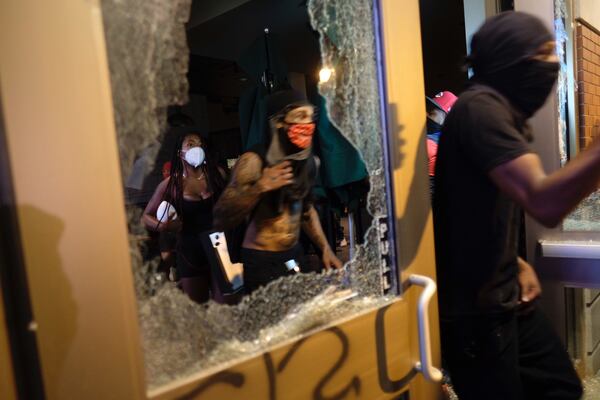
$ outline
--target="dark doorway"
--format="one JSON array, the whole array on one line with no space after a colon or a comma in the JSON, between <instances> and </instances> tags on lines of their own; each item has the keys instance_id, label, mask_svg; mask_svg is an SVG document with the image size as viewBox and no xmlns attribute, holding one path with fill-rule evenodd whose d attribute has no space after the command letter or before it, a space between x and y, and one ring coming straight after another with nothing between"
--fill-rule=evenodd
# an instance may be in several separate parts
<instances>
[{"instance_id":1,"label":"dark doorway","mask_svg":"<svg viewBox=\"0 0 600 400\"><path fill-rule=\"evenodd\" d=\"M466 52L464 10L463 0L448 1L444 0L420 0L420 13L425 85L426 94L430 96L444 90L448 90L456 94L461 93L468 75L462 68Z\"/></svg>"}]
</instances>

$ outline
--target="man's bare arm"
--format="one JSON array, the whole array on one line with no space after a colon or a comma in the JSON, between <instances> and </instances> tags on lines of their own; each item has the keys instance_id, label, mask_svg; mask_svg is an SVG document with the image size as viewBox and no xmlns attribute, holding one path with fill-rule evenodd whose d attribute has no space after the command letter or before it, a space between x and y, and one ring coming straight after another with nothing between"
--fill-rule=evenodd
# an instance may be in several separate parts
<instances>
[{"instance_id":1,"label":"man's bare arm","mask_svg":"<svg viewBox=\"0 0 600 400\"><path fill-rule=\"evenodd\" d=\"M583 199L598 188L600 183L600 141L596 141L589 149L583 152L564 167L550 175L546 175L538 156L534 154L526 154L508 162L500 165L490 171L489 176L501 190L519 204L537 221L548 227L554 227Z\"/></svg>"},{"instance_id":2,"label":"man's bare arm","mask_svg":"<svg viewBox=\"0 0 600 400\"><path fill-rule=\"evenodd\" d=\"M227 229L239 225L254 209L263 193L280 188L293 182L290 164L286 161L272 167L262 168L262 161L257 154L248 152L242 155L233 170L231 180L214 207L214 226L218 229Z\"/></svg>"},{"instance_id":3,"label":"man's bare arm","mask_svg":"<svg viewBox=\"0 0 600 400\"><path fill-rule=\"evenodd\" d=\"M324 233L317 213L312 205L309 210L303 214L302 229L309 237L313 243L319 247L323 254L322 260L326 268L342 268L342 262L336 257L328 243Z\"/></svg>"},{"instance_id":4,"label":"man's bare arm","mask_svg":"<svg viewBox=\"0 0 600 400\"><path fill-rule=\"evenodd\" d=\"M261 172L262 162L259 156L253 153L245 153L239 159L234 168L230 181L218 200L214 208L214 226L218 229L225 229L236 226L242 222L245 217L249 214L256 205L262 193L260 188L257 184L261 176Z\"/></svg>"},{"instance_id":5,"label":"man's bare arm","mask_svg":"<svg viewBox=\"0 0 600 400\"><path fill-rule=\"evenodd\" d=\"M324 248L329 246L329 244L322 229L318 215L314 207L312 206L303 214L301 227L314 244L318 246L320 250L323 250Z\"/></svg>"}]
</instances>

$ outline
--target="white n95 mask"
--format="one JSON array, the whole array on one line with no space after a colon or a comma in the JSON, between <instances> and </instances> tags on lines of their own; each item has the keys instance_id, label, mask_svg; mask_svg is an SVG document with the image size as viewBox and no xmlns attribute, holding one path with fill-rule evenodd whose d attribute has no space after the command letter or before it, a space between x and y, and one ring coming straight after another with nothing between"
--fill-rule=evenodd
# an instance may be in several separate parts
<instances>
[{"instance_id":1,"label":"white n95 mask","mask_svg":"<svg viewBox=\"0 0 600 400\"><path fill-rule=\"evenodd\" d=\"M205 154L204 150L200 147L193 147L185 152L184 160L190 165L195 168L202 164L204 162L205 158Z\"/></svg>"}]
</instances>

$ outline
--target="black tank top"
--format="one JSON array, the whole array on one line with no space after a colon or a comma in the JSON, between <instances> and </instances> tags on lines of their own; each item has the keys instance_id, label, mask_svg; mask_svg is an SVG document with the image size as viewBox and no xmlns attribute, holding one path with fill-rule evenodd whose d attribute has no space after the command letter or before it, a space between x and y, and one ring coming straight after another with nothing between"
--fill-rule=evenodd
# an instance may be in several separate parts
<instances>
[{"instance_id":1,"label":"black tank top","mask_svg":"<svg viewBox=\"0 0 600 400\"><path fill-rule=\"evenodd\" d=\"M181 233L185 235L194 235L211 229L213 224L213 209L214 203L213 196L209 197L210 198L199 200L189 200L183 199L181 207L182 229Z\"/></svg>"},{"instance_id":2,"label":"black tank top","mask_svg":"<svg viewBox=\"0 0 600 400\"><path fill-rule=\"evenodd\" d=\"M178 233L177 250L177 267L178 275L183 278L200 276L208 273L208 260L202 243L205 232L211 230L213 219L212 215L213 203L214 203L212 195L210 198L201 200L189 200L183 199L181 205L182 230Z\"/></svg>"}]
</instances>

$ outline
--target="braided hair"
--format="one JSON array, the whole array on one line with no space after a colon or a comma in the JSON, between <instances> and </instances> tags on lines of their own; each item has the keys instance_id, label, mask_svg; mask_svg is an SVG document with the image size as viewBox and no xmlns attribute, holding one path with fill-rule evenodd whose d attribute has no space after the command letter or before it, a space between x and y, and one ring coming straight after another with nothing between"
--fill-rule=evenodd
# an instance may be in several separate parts
<instances>
[{"instance_id":1,"label":"braided hair","mask_svg":"<svg viewBox=\"0 0 600 400\"><path fill-rule=\"evenodd\" d=\"M182 210L183 196L184 161L180 157L183 143L186 137L191 136L196 136L201 139L202 147L205 154L205 160L200 167L207 179L208 190L211 194L213 205L226 187L227 182L217 164L216 157L213 156L212 145L207 135L202 135L195 129L189 128L179 134L177 138L173 149L169 174L169 180L162 199L167 201L172 204L178 211Z\"/></svg>"}]
</instances>

